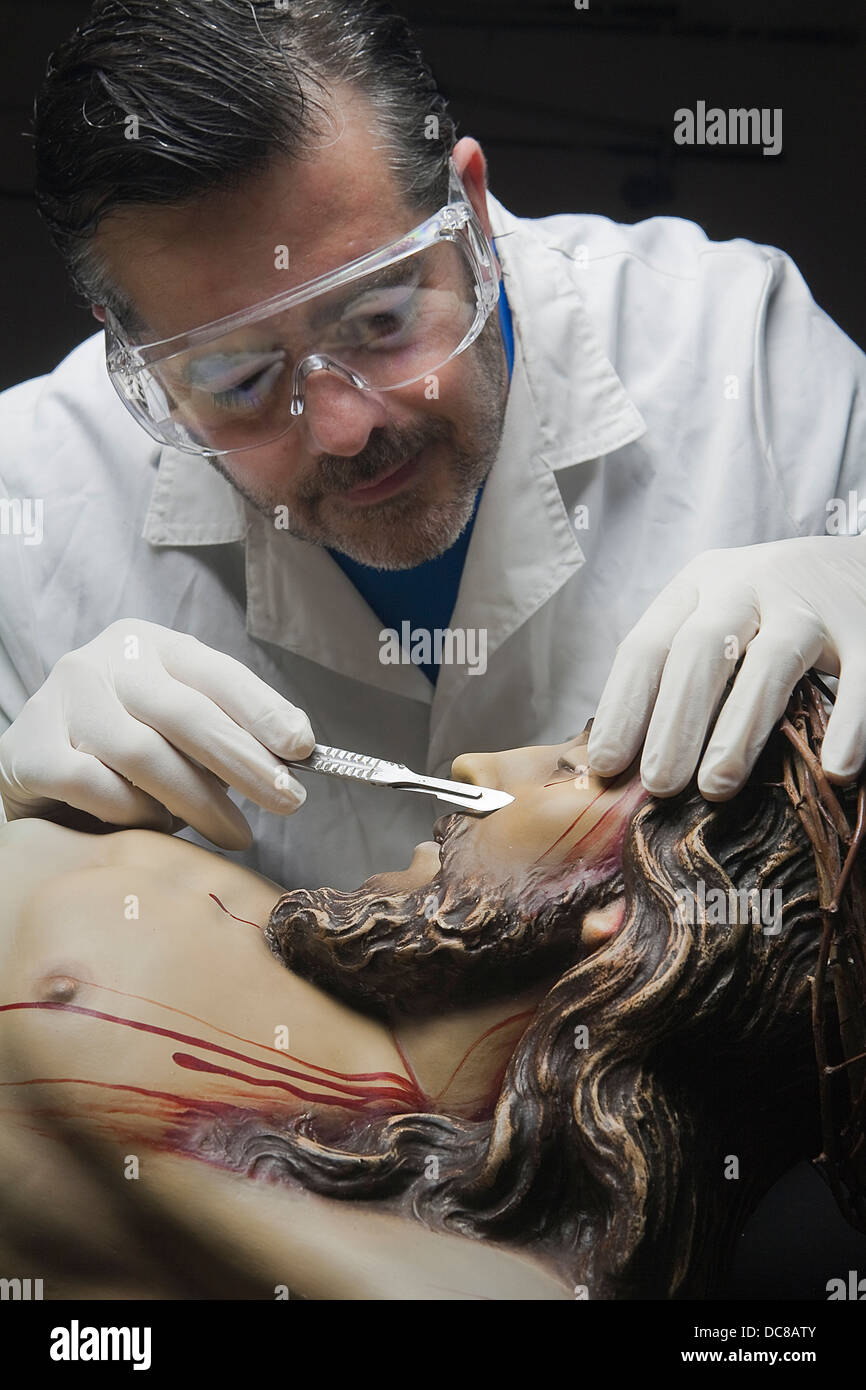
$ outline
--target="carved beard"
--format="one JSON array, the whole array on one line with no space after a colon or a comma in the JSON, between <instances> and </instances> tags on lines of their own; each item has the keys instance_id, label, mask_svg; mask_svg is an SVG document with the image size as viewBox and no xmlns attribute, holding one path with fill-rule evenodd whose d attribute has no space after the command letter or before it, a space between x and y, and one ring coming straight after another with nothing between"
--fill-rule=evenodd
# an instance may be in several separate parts
<instances>
[{"instance_id":1,"label":"carved beard","mask_svg":"<svg viewBox=\"0 0 866 1390\"><path fill-rule=\"evenodd\" d=\"M457 815L448 818L439 872L430 883L403 893L380 895L363 886L351 893L327 888L289 891L273 907L264 936L273 953L289 968L346 1001L382 1012L395 1005L404 1013L422 1014L523 989L545 975L555 976L587 955L579 930L585 915L623 895L618 861L608 859L600 864L568 863L553 869L535 866L504 882L493 882L471 872L460 842L469 827L468 818Z\"/></svg>"}]
</instances>

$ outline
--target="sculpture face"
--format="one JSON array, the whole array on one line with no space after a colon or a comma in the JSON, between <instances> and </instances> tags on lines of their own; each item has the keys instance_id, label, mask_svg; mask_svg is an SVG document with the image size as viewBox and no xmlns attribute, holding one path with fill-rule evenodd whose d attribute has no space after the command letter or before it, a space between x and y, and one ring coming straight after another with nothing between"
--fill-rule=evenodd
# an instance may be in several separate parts
<instances>
[{"instance_id":1,"label":"sculpture face","mask_svg":"<svg viewBox=\"0 0 866 1390\"><path fill-rule=\"evenodd\" d=\"M589 772L584 759L589 730L561 744L526 747L495 753L463 754L454 761L451 771L453 779L508 791L516 800L487 818L446 814L435 823L436 840L419 843L407 870L375 875L358 892L397 894L430 886L441 872L447 879L474 880L480 885L513 884L517 889L530 876L538 884L548 878L560 881L569 864L579 873L593 868L601 877L618 866L623 834L631 814L648 795L641 784L636 763L615 779L603 779ZM584 922L583 941L593 945L610 934L621 913L594 913Z\"/></svg>"},{"instance_id":2,"label":"sculpture face","mask_svg":"<svg viewBox=\"0 0 866 1390\"><path fill-rule=\"evenodd\" d=\"M452 856L461 869L495 881L510 880L535 867L553 871L568 862L594 864L617 857L627 818L648 795L642 787L636 765L614 779L603 779L588 771L585 761L588 730L561 744L526 747L495 753L463 754L452 763L451 778L510 792L516 800L489 817L442 816L435 826L437 840L451 842L452 832L459 827L460 851ZM366 883L404 889L418 887L437 873L440 856L440 843L426 841L417 846L411 865L404 871L376 875Z\"/></svg>"},{"instance_id":3,"label":"sculpture face","mask_svg":"<svg viewBox=\"0 0 866 1390\"><path fill-rule=\"evenodd\" d=\"M605 780L589 774L583 757L588 731L562 744L522 748L495 754L463 755L452 764L453 777L510 791L516 800L485 819L459 813L440 817L434 829L436 841L419 844L407 870L374 875L353 891L293 890L283 896L272 911L265 938L279 959L329 990L359 992L383 1008L412 993L418 1010L453 1006L458 994L466 1004L499 991L504 996L527 983L521 941L546 942L547 952L534 951L534 968L552 978L567 959L571 964L615 934L623 922L625 901L620 885L621 850L626 828L636 808L647 798L636 763L616 779Z\"/></svg>"}]
</instances>

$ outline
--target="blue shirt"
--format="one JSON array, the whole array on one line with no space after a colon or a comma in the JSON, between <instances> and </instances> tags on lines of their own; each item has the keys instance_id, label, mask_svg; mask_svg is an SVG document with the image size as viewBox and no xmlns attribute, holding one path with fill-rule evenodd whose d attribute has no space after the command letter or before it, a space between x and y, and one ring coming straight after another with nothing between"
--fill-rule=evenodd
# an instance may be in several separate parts
<instances>
[{"instance_id":1,"label":"blue shirt","mask_svg":"<svg viewBox=\"0 0 866 1390\"><path fill-rule=\"evenodd\" d=\"M466 556L483 490L483 484L478 492L470 521L455 543L439 557L412 568L398 571L381 570L361 564L330 548L329 552L385 626L402 634L402 623L408 621L412 630L418 628L430 632L447 628L453 613ZM514 355L513 321L504 286L501 280L498 308L510 379L513 371ZM438 676L438 665L418 665L434 686Z\"/></svg>"}]
</instances>

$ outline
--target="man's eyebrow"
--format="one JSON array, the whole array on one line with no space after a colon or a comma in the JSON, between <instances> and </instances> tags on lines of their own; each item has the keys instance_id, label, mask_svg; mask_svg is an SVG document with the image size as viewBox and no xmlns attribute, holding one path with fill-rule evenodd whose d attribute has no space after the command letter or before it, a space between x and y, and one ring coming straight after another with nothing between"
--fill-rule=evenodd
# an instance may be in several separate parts
<instances>
[{"instance_id":1,"label":"man's eyebrow","mask_svg":"<svg viewBox=\"0 0 866 1390\"><path fill-rule=\"evenodd\" d=\"M405 259L380 270L361 277L357 283L349 283L334 290L328 297L329 303L311 315L310 323L312 327L318 327L320 323L333 316L334 306L349 302L357 293L359 284L362 291L408 283L419 278L419 268L415 265L408 265Z\"/></svg>"}]
</instances>

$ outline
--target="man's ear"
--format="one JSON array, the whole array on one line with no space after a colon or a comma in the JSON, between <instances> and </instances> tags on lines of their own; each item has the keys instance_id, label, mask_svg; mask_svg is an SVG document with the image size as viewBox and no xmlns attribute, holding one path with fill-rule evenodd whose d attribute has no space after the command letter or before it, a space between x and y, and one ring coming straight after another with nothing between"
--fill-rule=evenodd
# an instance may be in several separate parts
<instances>
[{"instance_id":1,"label":"man's ear","mask_svg":"<svg viewBox=\"0 0 866 1390\"><path fill-rule=\"evenodd\" d=\"M489 240L493 237L487 206L487 169L486 160L481 146L472 137L463 137L455 145L452 151L452 159L474 210Z\"/></svg>"},{"instance_id":2,"label":"man's ear","mask_svg":"<svg viewBox=\"0 0 866 1390\"><path fill-rule=\"evenodd\" d=\"M105 320L105 307L101 305L92 305L91 310L94 317L103 324Z\"/></svg>"}]
</instances>

